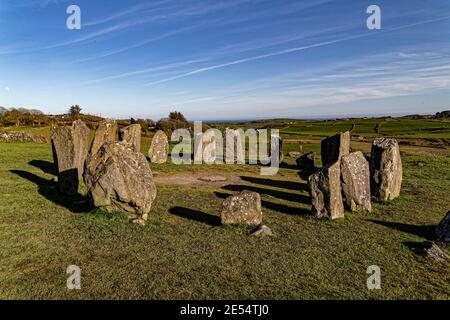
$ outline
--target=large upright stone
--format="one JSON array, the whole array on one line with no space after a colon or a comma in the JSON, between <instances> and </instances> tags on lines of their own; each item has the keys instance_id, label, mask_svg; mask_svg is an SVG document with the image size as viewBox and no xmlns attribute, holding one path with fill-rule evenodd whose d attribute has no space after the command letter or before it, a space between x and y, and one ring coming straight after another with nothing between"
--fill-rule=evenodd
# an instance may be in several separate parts
<instances>
[{"instance_id":1,"label":"large upright stone","mask_svg":"<svg viewBox=\"0 0 450 320\"><path fill-rule=\"evenodd\" d=\"M341 161L341 170L342 188L345 200L348 207L351 211L363 210L371 213L370 175L369 164L362 153L359 151L342 156Z\"/></svg>"},{"instance_id":2,"label":"large upright stone","mask_svg":"<svg viewBox=\"0 0 450 320\"><path fill-rule=\"evenodd\" d=\"M153 180L152 172L145 157L142 153L134 151L126 141L105 143L101 146L97 153L89 155L86 161L86 167L84 175L84 180L87 187L87 195L93 206L100 208L109 212L116 211L123 211L136 215L145 220L156 197L156 187Z\"/></svg>"},{"instance_id":3,"label":"large upright stone","mask_svg":"<svg viewBox=\"0 0 450 320\"><path fill-rule=\"evenodd\" d=\"M258 225L262 223L262 214L261 199L259 194L251 191L244 190L236 194L228 197L224 200L222 204L221 217L221 224L239 224Z\"/></svg>"},{"instance_id":4,"label":"large upright stone","mask_svg":"<svg viewBox=\"0 0 450 320\"><path fill-rule=\"evenodd\" d=\"M52 149L54 160L58 173L58 181L61 192L70 195L78 194L78 188L79 178L81 178L84 170L84 165L88 150L89 128L80 120L78 120L73 122L72 126L58 126L52 127L51 132Z\"/></svg>"},{"instance_id":5,"label":"large upright stone","mask_svg":"<svg viewBox=\"0 0 450 320\"><path fill-rule=\"evenodd\" d=\"M169 144L168 139L166 135L163 130L158 130L155 134L152 139L151 145L148 152L148 159L149 157L151 163L160 163L158 164L164 163L168 160L167 159L169 151Z\"/></svg>"},{"instance_id":6,"label":"large upright stone","mask_svg":"<svg viewBox=\"0 0 450 320\"><path fill-rule=\"evenodd\" d=\"M377 200L382 201L391 200L397 198L400 194L402 179L402 165L398 143L395 139L385 138L376 138L372 145L370 166L371 176L371 188L372 194Z\"/></svg>"},{"instance_id":7,"label":"large upright stone","mask_svg":"<svg viewBox=\"0 0 450 320\"><path fill-rule=\"evenodd\" d=\"M436 229L436 234L440 240L444 241L445 242L450 242L450 210L442 220L441 220Z\"/></svg>"},{"instance_id":8,"label":"large upright stone","mask_svg":"<svg viewBox=\"0 0 450 320\"><path fill-rule=\"evenodd\" d=\"M322 140L321 145L321 153L322 165L325 166L336 161L340 161L340 158L344 155L350 153L350 133L348 132L340 133Z\"/></svg>"},{"instance_id":9,"label":"large upright stone","mask_svg":"<svg viewBox=\"0 0 450 320\"><path fill-rule=\"evenodd\" d=\"M217 158L217 141L215 131L211 129L201 133L196 134L195 139L195 146L194 159L195 163L201 163L203 162L207 164L211 164L215 162Z\"/></svg>"},{"instance_id":10,"label":"large upright stone","mask_svg":"<svg viewBox=\"0 0 450 320\"><path fill-rule=\"evenodd\" d=\"M141 142L141 125L139 124L133 124L120 129L119 134L119 140L128 142L132 147L133 151L140 152Z\"/></svg>"},{"instance_id":11,"label":"large upright stone","mask_svg":"<svg viewBox=\"0 0 450 320\"><path fill-rule=\"evenodd\" d=\"M223 155L224 163L230 164L234 164L236 163L241 164L245 164L245 152L241 134L240 130L227 129L223 133Z\"/></svg>"},{"instance_id":12,"label":"large upright stone","mask_svg":"<svg viewBox=\"0 0 450 320\"><path fill-rule=\"evenodd\" d=\"M312 214L318 218L325 218L334 219L344 217L344 208L341 193L340 168L340 161L335 162L326 166L311 175L308 180L308 185L310 190L312 205Z\"/></svg>"},{"instance_id":13,"label":"large upright stone","mask_svg":"<svg viewBox=\"0 0 450 320\"><path fill-rule=\"evenodd\" d=\"M109 120L107 119L100 122L95 132L94 138L92 144L90 152L93 154L97 153L100 147L106 142L115 142L117 139L117 123L113 120Z\"/></svg>"}]
</instances>

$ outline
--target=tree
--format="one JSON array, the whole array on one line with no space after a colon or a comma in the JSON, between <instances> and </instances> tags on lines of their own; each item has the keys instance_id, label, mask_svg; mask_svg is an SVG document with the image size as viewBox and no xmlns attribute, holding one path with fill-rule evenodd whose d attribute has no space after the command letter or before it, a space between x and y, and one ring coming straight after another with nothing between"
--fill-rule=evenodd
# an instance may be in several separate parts
<instances>
[{"instance_id":1,"label":"tree","mask_svg":"<svg viewBox=\"0 0 450 320\"><path fill-rule=\"evenodd\" d=\"M81 113L82 108L78 105L74 105L70 107L69 112L69 116L73 119L78 119Z\"/></svg>"}]
</instances>

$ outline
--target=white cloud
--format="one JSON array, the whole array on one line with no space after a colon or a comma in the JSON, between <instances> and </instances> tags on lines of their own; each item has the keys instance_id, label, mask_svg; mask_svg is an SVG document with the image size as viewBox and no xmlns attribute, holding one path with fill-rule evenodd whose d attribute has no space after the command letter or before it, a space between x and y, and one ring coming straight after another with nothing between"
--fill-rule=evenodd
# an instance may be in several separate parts
<instances>
[{"instance_id":1,"label":"white cloud","mask_svg":"<svg viewBox=\"0 0 450 320\"><path fill-rule=\"evenodd\" d=\"M7 86L3 89L8 92L11 90L10 87Z\"/></svg>"}]
</instances>

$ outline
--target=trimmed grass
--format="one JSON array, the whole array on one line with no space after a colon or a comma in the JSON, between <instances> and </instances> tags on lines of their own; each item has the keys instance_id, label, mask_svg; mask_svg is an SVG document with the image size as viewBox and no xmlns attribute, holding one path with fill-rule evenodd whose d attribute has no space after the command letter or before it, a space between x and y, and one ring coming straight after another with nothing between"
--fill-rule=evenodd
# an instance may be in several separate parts
<instances>
[{"instance_id":1,"label":"trimmed grass","mask_svg":"<svg viewBox=\"0 0 450 320\"><path fill-rule=\"evenodd\" d=\"M275 237L255 238L249 236L250 228L219 226L218 212L223 197L243 187L237 185L213 189L196 186L158 185L158 195L147 224L143 226L130 225L125 214L108 214L87 209L82 195L73 199L62 196L52 181L51 149L48 144L20 143L2 143L0 149L0 298L7 299L297 299L450 299L450 267L430 261L414 252L419 242L429 239L434 240L434 227L450 208L450 160L449 153L437 155L427 151L426 155L415 155L415 148L402 153L404 166L404 181L401 198L386 204L375 204L372 214L347 213L345 219L335 221L317 220L308 216L310 205L304 173L291 168L293 160L288 158L276 177L258 176L259 166L198 166L150 165L165 176L184 171L213 172L243 176L252 185L246 188L260 193L263 201L264 222L275 232ZM82 268L81 291L71 291L66 288L66 268L73 263ZM366 289L367 267L375 264L381 267L382 289L371 291ZM439 242L439 246L450 255L450 246ZM319 145L303 145L318 151ZM369 145L361 143L353 146L365 148ZM86 191L82 185L81 194Z\"/></svg>"}]
</instances>

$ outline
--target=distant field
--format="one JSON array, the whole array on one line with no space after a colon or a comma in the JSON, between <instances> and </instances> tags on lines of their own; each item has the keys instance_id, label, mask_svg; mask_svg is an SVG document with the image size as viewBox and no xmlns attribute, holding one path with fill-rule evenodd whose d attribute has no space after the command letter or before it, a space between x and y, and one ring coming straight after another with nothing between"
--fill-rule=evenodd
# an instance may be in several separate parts
<instances>
[{"instance_id":1,"label":"distant field","mask_svg":"<svg viewBox=\"0 0 450 320\"><path fill-rule=\"evenodd\" d=\"M50 145L30 143L0 143L0 299L11 299L287 299L450 299L450 270L448 266L434 263L416 253L417 244L425 240L435 240L434 227L450 208L450 147L437 147L425 139L435 134L434 130L449 129L449 121L401 120L388 119L380 127L380 133L374 132L381 119L363 119L347 121L298 121L280 126L283 138L294 139L285 145L285 153L295 150L320 152L320 138L355 127L351 134L372 137L384 134L413 137L423 145L401 144L404 178L401 198L386 204L375 204L372 214L347 213L344 219L336 221L317 220L308 216L311 206L306 184L307 172L297 170L292 159L287 156L278 174L272 177L261 176L257 165L149 165L161 178L184 174L199 175L209 173L219 173L231 179L239 178L246 185L232 184L224 186L182 185L158 183L158 195L146 226L129 225L125 213L109 214L89 209L84 200L85 187L82 183L79 196L74 199L62 195L53 181L54 172ZM255 238L249 236L250 228L220 226L218 215L223 197L242 189L260 192L262 199L264 221L275 233L275 237ZM75 292L66 289L66 267L72 264L80 265L82 272L82 289ZM382 273L382 290L366 290L367 267L374 264L380 266ZM351 149L370 151L370 142L354 142ZM48 135L49 128L20 128L34 133ZM146 155L151 137L142 140L142 151ZM431 138L450 139L447 131ZM450 254L450 246L437 241L440 247Z\"/></svg>"}]
</instances>

